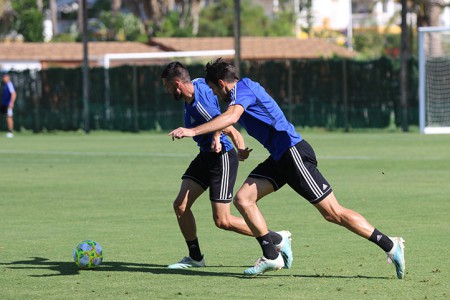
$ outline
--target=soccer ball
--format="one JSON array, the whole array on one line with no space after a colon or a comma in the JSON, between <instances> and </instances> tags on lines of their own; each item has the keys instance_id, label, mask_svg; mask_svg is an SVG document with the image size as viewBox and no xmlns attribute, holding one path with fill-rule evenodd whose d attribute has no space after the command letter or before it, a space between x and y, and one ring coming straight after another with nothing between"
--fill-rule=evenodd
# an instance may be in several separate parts
<instances>
[{"instance_id":1,"label":"soccer ball","mask_svg":"<svg viewBox=\"0 0 450 300\"><path fill-rule=\"evenodd\" d=\"M79 268L84 269L92 269L98 267L101 263L103 258L102 247L96 242L92 240L85 240L77 244L73 252L73 257L76 264Z\"/></svg>"}]
</instances>

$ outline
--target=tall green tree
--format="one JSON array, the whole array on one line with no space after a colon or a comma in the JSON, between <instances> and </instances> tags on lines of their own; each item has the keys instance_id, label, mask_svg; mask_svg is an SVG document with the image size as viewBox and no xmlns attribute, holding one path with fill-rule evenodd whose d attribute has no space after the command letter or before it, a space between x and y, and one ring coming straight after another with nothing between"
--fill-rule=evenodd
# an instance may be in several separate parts
<instances>
[{"instance_id":1,"label":"tall green tree","mask_svg":"<svg viewBox=\"0 0 450 300\"><path fill-rule=\"evenodd\" d=\"M44 27L43 23L44 19L43 13L39 10L43 8L39 6L43 3L35 0L13 0L12 3L12 7L15 13L14 16L13 28L19 33L23 35L25 41L30 42L40 42L44 41L44 37L43 33Z\"/></svg>"},{"instance_id":2,"label":"tall green tree","mask_svg":"<svg viewBox=\"0 0 450 300\"><path fill-rule=\"evenodd\" d=\"M272 18L266 15L263 6L255 5L249 0L241 0L241 32L242 36L290 36L294 35L294 17L292 11L285 11L275 14ZM233 0L224 0L208 6L203 9L200 14L200 18L198 36L233 36L233 23L234 17Z\"/></svg>"}]
</instances>

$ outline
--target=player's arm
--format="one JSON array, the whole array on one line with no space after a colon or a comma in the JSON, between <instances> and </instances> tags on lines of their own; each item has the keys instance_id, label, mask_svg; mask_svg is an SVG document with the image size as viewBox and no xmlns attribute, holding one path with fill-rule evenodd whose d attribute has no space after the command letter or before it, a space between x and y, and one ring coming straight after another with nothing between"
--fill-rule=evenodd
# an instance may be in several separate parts
<instances>
[{"instance_id":1,"label":"player's arm","mask_svg":"<svg viewBox=\"0 0 450 300\"><path fill-rule=\"evenodd\" d=\"M14 88L11 87L10 90L10 94L11 94L9 106L11 108L15 107L14 106L14 105L17 95L14 89Z\"/></svg>"},{"instance_id":2,"label":"player's arm","mask_svg":"<svg viewBox=\"0 0 450 300\"><path fill-rule=\"evenodd\" d=\"M196 127L190 129L181 127L177 128L168 134L174 138L180 139L184 137L191 137L208 133L221 130L227 127L236 123L244 112L244 108L240 105L230 105L224 113L209 121L203 124Z\"/></svg>"},{"instance_id":3,"label":"player's arm","mask_svg":"<svg viewBox=\"0 0 450 300\"><path fill-rule=\"evenodd\" d=\"M228 126L222 130L223 133L230 137L233 143L237 149L238 151L238 157L240 161L243 161L248 158L250 153L253 150L246 147L245 146L245 142L243 137L241 133L233 126Z\"/></svg>"},{"instance_id":4,"label":"player's arm","mask_svg":"<svg viewBox=\"0 0 450 300\"><path fill-rule=\"evenodd\" d=\"M16 92L13 92L11 95L11 99L9 105L10 108L13 108L14 106L14 105L16 98L17 95Z\"/></svg>"}]
</instances>

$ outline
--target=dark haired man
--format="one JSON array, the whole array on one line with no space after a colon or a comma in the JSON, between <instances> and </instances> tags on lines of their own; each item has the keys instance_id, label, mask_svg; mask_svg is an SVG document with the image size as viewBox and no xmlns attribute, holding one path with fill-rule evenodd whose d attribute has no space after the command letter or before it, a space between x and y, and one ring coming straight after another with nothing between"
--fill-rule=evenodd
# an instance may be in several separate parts
<instances>
[{"instance_id":1,"label":"dark haired man","mask_svg":"<svg viewBox=\"0 0 450 300\"><path fill-rule=\"evenodd\" d=\"M309 201L322 215L326 220L342 226L359 235L375 243L386 252L389 261L394 262L398 279L403 278L405 274L404 241L401 237L390 238L379 231L374 227L360 214L344 207L339 204L330 185L318 170L316 157L313 149L295 130L294 126L289 122L275 101L264 89L260 84L247 78L238 79L234 66L221 59L206 64L206 75L205 80L217 96L229 104L225 112L216 118L202 125L192 128L178 128L169 133L173 138L193 137L225 128L237 122L243 126L249 134L260 142L269 151L270 156L252 171L236 195L234 203L260 244L264 255L254 265L243 272L248 275L255 275L277 269L275 260L276 256L275 247L268 232L266 223L257 205L259 199L281 188L286 183L300 195Z\"/></svg>"}]
</instances>

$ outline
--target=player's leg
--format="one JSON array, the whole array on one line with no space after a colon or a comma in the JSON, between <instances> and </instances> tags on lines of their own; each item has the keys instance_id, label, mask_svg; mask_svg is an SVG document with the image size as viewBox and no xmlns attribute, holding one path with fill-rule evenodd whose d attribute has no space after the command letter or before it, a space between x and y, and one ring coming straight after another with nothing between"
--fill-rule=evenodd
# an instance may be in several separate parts
<instances>
[{"instance_id":1,"label":"player's leg","mask_svg":"<svg viewBox=\"0 0 450 300\"><path fill-rule=\"evenodd\" d=\"M227 151L223 151L220 153L212 153L208 156L210 167L209 171L210 175L210 197L214 223L219 228L236 232L245 235L252 236L252 233L248 226L243 218L231 215L230 204L232 200L234 187L237 176L239 162L237 154L234 148Z\"/></svg>"},{"instance_id":2,"label":"player's leg","mask_svg":"<svg viewBox=\"0 0 450 300\"><path fill-rule=\"evenodd\" d=\"M191 208L196 199L207 189L209 184L208 179L208 175L206 171L207 167L203 162L204 153L200 152L192 161L182 177L182 183L178 194L173 204L174 209L180 229L186 242L189 252L189 256L185 257L179 262L168 266L170 268L180 268L199 267L206 266L200 248L196 230L196 223Z\"/></svg>"},{"instance_id":3,"label":"player's leg","mask_svg":"<svg viewBox=\"0 0 450 300\"><path fill-rule=\"evenodd\" d=\"M253 236L252 232L249 228L245 221L242 217L238 217L231 214L231 206L230 202L226 203L211 201L212 210L214 223L219 228L224 230L233 231L237 233L249 236Z\"/></svg>"},{"instance_id":4,"label":"player's leg","mask_svg":"<svg viewBox=\"0 0 450 300\"><path fill-rule=\"evenodd\" d=\"M180 190L173 204L173 207L176 215L180 230L182 233L187 245L189 253L189 256L185 257L179 262L168 266L168 268L174 269L178 269L194 267L201 267L205 266L204 260L199 245L197 235L195 218L192 212L191 208L195 201L205 190L202 186L192 179L184 178L181 185Z\"/></svg>"},{"instance_id":5,"label":"player's leg","mask_svg":"<svg viewBox=\"0 0 450 300\"><path fill-rule=\"evenodd\" d=\"M181 185L180 190L174 202L173 201L173 206L177 219L180 229L186 241L191 241L197 238L196 231L196 225L195 218L191 209L192 206L197 198L205 191L204 188L194 181L190 179L183 179Z\"/></svg>"},{"instance_id":6,"label":"player's leg","mask_svg":"<svg viewBox=\"0 0 450 300\"><path fill-rule=\"evenodd\" d=\"M234 199L234 203L260 245L264 255L259 259L254 266L245 270L243 274L250 275L256 275L261 274L267 271L278 270L286 266L287 267L284 258L278 251L269 231L265 220L257 204L258 200L274 191L273 185L266 179L248 177L237 193ZM288 247L292 258L289 241ZM290 232L289 236L286 237L290 240Z\"/></svg>"},{"instance_id":7,"label":"player's leg","mask_svg":"<svg viewBox=\"0 0 450 300\"><path fill-rule=\"evenodd\" d=\"M13 110L11 108L7 108L7 128L8 130L7 137L13 137L14 124L13 119Z\"/></svg>"},{"instance_id":8,"label":"player's leg","mask_svg":"<svg viewBox=\"0 0 450 300\"><path fill-rule=\"evenodd\" d=\"M260 178L254 178L248 177L244 183L238 191L234 199L234 204L245 220L255 237L260 237L266 235L269 231L265 220L257 204L258 200L274 191L272 184L268 180Z\"/></svg>"},{"instance_id":9,"label":"player's leg","mask_svg":"<svg viewBox=\"0 0 450 300\"><path fill-rule=\"evenodd\" d=\"M375 243L388 254L393 251L398 253L396 265L399 278L403 277L400 273L404 274L403 239L397 244L387 236L380 232L373 226L360 214L339 204L329 184L317 168L317 163L315 154L312 148L306 141L302 141L295 146L290 148L288 155L283 163L293 166L288 173L288 184L301 195L313 204L327 221L340 225L357 234Z\"/></svg>"},{"instance_id":10,"label":"player's leg","mask_svg":"<svg viewBox=\"0 0 450 300\"><path fill-rule=\"evenodd\" d=\"M240 234L251 236L253 237L253 234L243 218L232 215L231 212L230 203L223 203L211 201L212 208L213 214L213 219L217 227L226 230L233 231ZM293 259L291 248L291 233L287 230L276 232L269 230L269 234L278 252L281 252L285 263L285 268L291 268Z\"/></svg>"},{"instance_id":11,"label":"player's leg","mask_svg":"<svg viewBox=\"0 0 450 300\"><path fill-rule=\"evenodd\" d=\"M315 205L315 206L326 220L344 227L357 234L373 242L387 253L389 262L393 262L396 267L397 276L400 280L404 277L405 273L404 246L404 240L400 237L391 238L381 232L372 225L360 214L350 209L345 208L339 204L333 192L324 199Z\"/></svg>"},{"instance_id":12,"label":"player's leg","mask_svg":"<svg viewBox=\"0 0 450 300\"><path fill-rule=\"evenodd\" d=\"M363 216L356 212L352 210L346 208L340 205L337 200L333 192L331 192L327 197L318 203L314 205L326 220L344 227L357 234L367 239L369 239L375 228L370 224L367 221Z\"/></svg>"}]
</instances>

